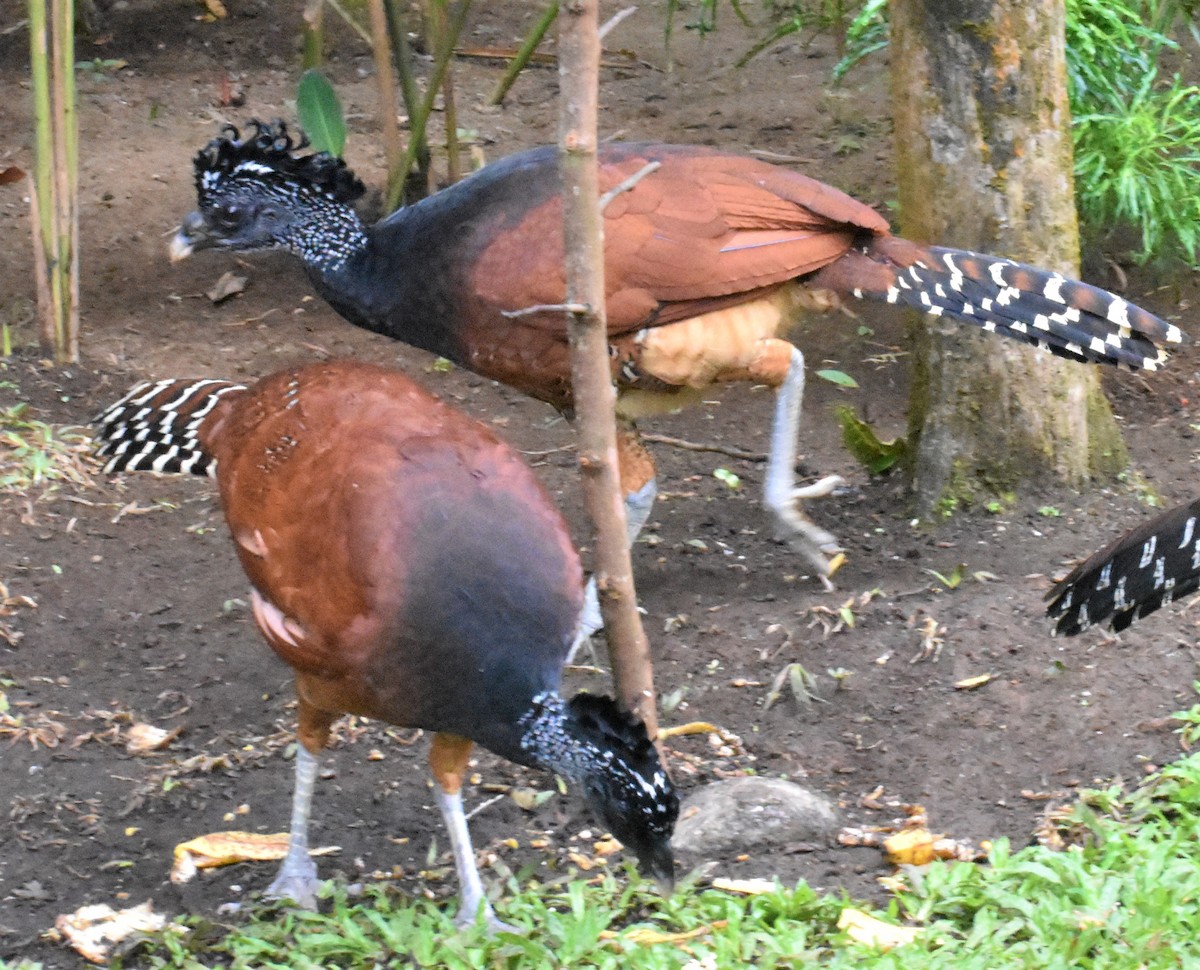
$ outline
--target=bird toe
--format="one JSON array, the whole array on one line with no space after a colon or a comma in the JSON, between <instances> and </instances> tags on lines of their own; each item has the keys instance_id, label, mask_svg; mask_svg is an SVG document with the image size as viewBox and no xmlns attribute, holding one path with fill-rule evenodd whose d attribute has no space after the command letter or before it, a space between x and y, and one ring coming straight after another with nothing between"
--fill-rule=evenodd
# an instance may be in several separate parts
<instances>
[{"instance_id":1,"label":"bird toe","mask_svg":"<svg viewBox=\"0 0 1200 970\"><path fill-rule=\"evenodd\" d=\"M286 862L274 880L263 892L263 899L278 901L291 901L302 909L314 910L318 908L317 893L320 885L315 866L306 856L300 863L292 865Z\"/></svg>"},{"instance_id":2,"label":"bird toe","mask_svg":"<svg viewBox=\"0 0 1200 970\"><path fill-rule=\"evenodd\" d=\"M510 933L523 936L527 934L527 930L505 922L498 918L490 905L484 904L483 914L464 905L455 916L455 924L461 931L478 925L480 914L485 930L490 937L500 933Z\"/></svg>"}]
</instances>

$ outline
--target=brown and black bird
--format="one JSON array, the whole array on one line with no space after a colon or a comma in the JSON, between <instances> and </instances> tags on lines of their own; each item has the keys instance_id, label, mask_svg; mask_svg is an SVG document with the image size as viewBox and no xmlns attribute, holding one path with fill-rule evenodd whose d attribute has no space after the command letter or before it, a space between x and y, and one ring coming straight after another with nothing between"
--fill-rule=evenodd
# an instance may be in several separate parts
<instances>
[{"instance_id":1,"label":"brown and black bird","mask_svg":"<svg viewBox=\"0 0 1200 970\"><path fill-rule=\"evenodd\" d=\"M1107 622L1114 631L1122 631L1135 621L1200 588L1200 499L1194 499L1158 515L1118 537L1078 565L1047 594L1047 611L1052 620L1054 634L1075 635L1093 625Z\"/></svg>"},{"instance_id":2,"label":"brown and black bird","mask_svg":"<svg viewBox=\"0 0 1200 970\"><path fill-rule=\"evenodd\" d=\"M608 698L582 693L566 700L559 693L564 660L579 625L582 597L581 566L562 517L527 465L491 432L391 369L341 360L277 372L250 387L214 380L166 380L138 385L95 420L107 470L215 473L230 534L250 584L254 620L269 646L293 668L299 705L298 749L290 851L268 893L313 906L318 877L306 849L309 809L320 753L336 716L346 712L435 732L429 756L439 808L449 831L461 887L460 921L472 922L482 908L490 925L502 928L485 899L459 794L474 743L520 764L552 770L580 786L586 802L650 875L669 886L674 872L670 841L678 811L676 792L643 725Z\"/></svg>"},{"instance_id":3,"label":"brown and black bird","mask_svg":"<svg viewBox=\"0 0 1200 970\"><path fill-rule=\"evenodd\" d=\"M1164 360L1163 346L1183 339L1179 328L1105 290L1003 258L913 242L894 236L880 214L827 184L758 159L708 148L650 143L606 143L599 150L601 192L617 190L604 209L604 256L612 373L618 389L621 476L633 536L645 521L656 493L655 468L634 427L635 419L695 401L713 383L751 380L777 389L764 500L821 576L838 563L838 540L803 514L800 499L828 493L839 481L832 476L807 487L796 487L794 471L804 376L803 355L784 336L801 314L852 299L881 300L952 318L1074 360L1154 369ZM565 300L558 152L551 146L516 153L368 227L350 205L364 187L342 161L325 153L305 154L284 126L255 123L246 137L230 127L194 158L199 208L186 217L171 246L175 259L207 247L239 251L282 248L301 258L317 291L350 322L445 357L481 375L505 383L570 414L572 401L565 316L551 308Z\"/></svg>"}]
</instances>

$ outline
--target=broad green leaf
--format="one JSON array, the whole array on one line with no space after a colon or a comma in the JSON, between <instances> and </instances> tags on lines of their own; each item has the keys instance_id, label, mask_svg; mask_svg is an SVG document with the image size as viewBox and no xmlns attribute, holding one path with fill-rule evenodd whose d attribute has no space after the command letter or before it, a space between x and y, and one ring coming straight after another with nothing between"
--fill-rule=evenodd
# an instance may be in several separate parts
<instances>
[{"instance_id":1,"label":"broad green leaf","mask_svg":"<svg viewBox=\"0 0 1200 970\"><path fill-rule=\"evenodd\" d=\"M340 101L330 82L317 69L310 69L303 74L297 90L297 112L301 124L316 151L329 153L337 157L342 157L346 140L346 127Z\"/></svg>"},{"instance_id":2,"label":"broad green leaf","mask_svg":"<svg viewBox=\"0 0 1200 970\"><path fill-rule=\"evenodd\" d=\"M842 371L830 369L824 369L816 372L817 376L839 386L850 388L857 388L859 385L851 376Z\"/></svg>"},{"instance_id":3,"label":"broad green leaf","mask_svg":"<svg viewBox=\"0 0 1200 970\"><path fill-rule=\"evenodd\" d=\"M898 437L890 441L881 441L867 423L859 419L850 407L840 406L835 409L835 415L842 429L844 444L848 451L873 474L881 474L888 471L905 456L907 448L907 438Z\"/></svg>"}]
</instances>

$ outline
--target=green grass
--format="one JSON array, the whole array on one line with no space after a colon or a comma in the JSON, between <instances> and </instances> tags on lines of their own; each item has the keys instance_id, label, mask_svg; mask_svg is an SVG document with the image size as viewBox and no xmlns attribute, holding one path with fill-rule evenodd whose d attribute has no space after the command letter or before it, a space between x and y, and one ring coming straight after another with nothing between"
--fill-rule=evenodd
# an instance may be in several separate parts
<instances>
[{"instance_id":1,"label":"green grass","mask_svg":"<svg viewBox=\"0 0 1200 970\"><path fill-rule=\"evenodd\" d=\"M1086 225L1095 228L1116 222L1134 226L1140 233L1139 259L1143 260L1172 246L1191 264L1200 260L1200 87L1183 84L1177 76L1168 86L1156 86L1151 72L1137 91L1127 97L1109 96L1091 110L1074 117L1077 202Z\"/></svg>"},{"instance_id":2,"label":"green grass","mask_svg":"<svg viewBox=\"0 0 1200 970\"><path fill-rule=\"evenodd\" d=\"M90 451L90 439L82 428L57 427L29 417L27 404L19 403L0 410L0 491L24 492L33 487L56 482L69 482L83 486L91 483L87 457Z\"/></svg>"},{"instance_id":3,"label":"green grass","mask_svg":"<svg viewBox=\"0 0 1200 970\"><path fill-rule=\"evenodd\" d=\"M991 846L988 864L942 863L903 872L905 886L875 918L918 929L915 941L886 952L856 942L836 927L842 910L855 905L846 898L819 895L804 884L751 897L687 886L665 901L629 873L553 889L519 878L508 878L499 907L502 918L527 930L527 936L502 935L488 940L479 930L455 931L451 908L405 897L393 889L375 886L353 901L335 887L320 914L271 909L251 910L229 926L185 916L114 966L166 968L363 968L367 967L640 968L819 967L874 970L1003 970L1014 969L1156 970L1200 965L1200 935L1193 930L1200 901L1200 757L1197 753L1155 772L1137 786L1090 790L1054 819L1045 842L1015 851L1003 840ZM1180 715L1185 742L1200 736L1199 707ZM642 935L651 932L696 935L657 942Z\"/></svg>"},{"instance_id":4,"label":"green grass","mask_svg":"<svg viewBox=\"0 0 1200 970\"><path fill-rule=\"evenodd\" d=\"M1181 39L1200 45L1200 7L1195 0L1066 0L1066 62L1074 144L1076 201L1084 229L1093 240L1107 243L1116 227L1130 227L1137 233L1138 243L1129 255L1138 262L1178 260L1200 266L1200 88L1160 72L1167 54L1181 52ZM887 0L860 0L842 6L842 13L854 13L846 28L842 55L833 72L834 81L842 80L855 63L887 46ZM780 38L801 29L801 20L786 18L743 58L743 62ZM820 6L811 1L797 3L802 10Z\"/></svg>"}]
</instances>

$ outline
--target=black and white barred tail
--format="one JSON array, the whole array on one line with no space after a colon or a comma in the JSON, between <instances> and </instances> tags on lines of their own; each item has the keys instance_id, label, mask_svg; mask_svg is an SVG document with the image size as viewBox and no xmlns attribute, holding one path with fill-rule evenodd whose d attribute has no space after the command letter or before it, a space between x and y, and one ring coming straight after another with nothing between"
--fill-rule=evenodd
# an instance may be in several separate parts
<instances>
[{"instance_id":1,"label":"black and white barred tail","mask_svg":"<svg viewBox=\"0 0 1200 970\"><path fill-rule=\"evenodd\" d=\"M1054 620L1054 634L1074 635L1092 625L1109 621L1113 630L1118 632L1165 605L1200 588L1200 498L1165 512L1118 538L1079 565L1047 594L1047 613Z\"/></svg>"},{"instance_id":2,"label":"black and white barred tail","mask_svg":"<svg viewBox=\"0 0 1200 970\"><path fill-rule=\"evenodd\" d=\"M1165 360L1164 345L1181 343L1185 338L1180 328L1108 291L1036 267L993 256L942 247L924 246L897 237L883 236L869 242L861 251L851 252L815 275L813 285L826 285L859 298L906 304L931 315L949 317L1047 350L1058 356L1084 362L1119 364L1135 369L1156 370Z\"/></svg>"},{"instance_id":3,"label":"black and white barred tail","mask_svg":"<svg viewBox=\"0 0 1200 970\"><path fill-rule=\"evenodd\" d=\"M140 383L94 419L98 457L107 458L105 472L147 471L215 475L215 460L202 448L200 429L224 395L245 389L243 385L225 381L205 379L178 379Z\"/></svg>"}]
</instances>

